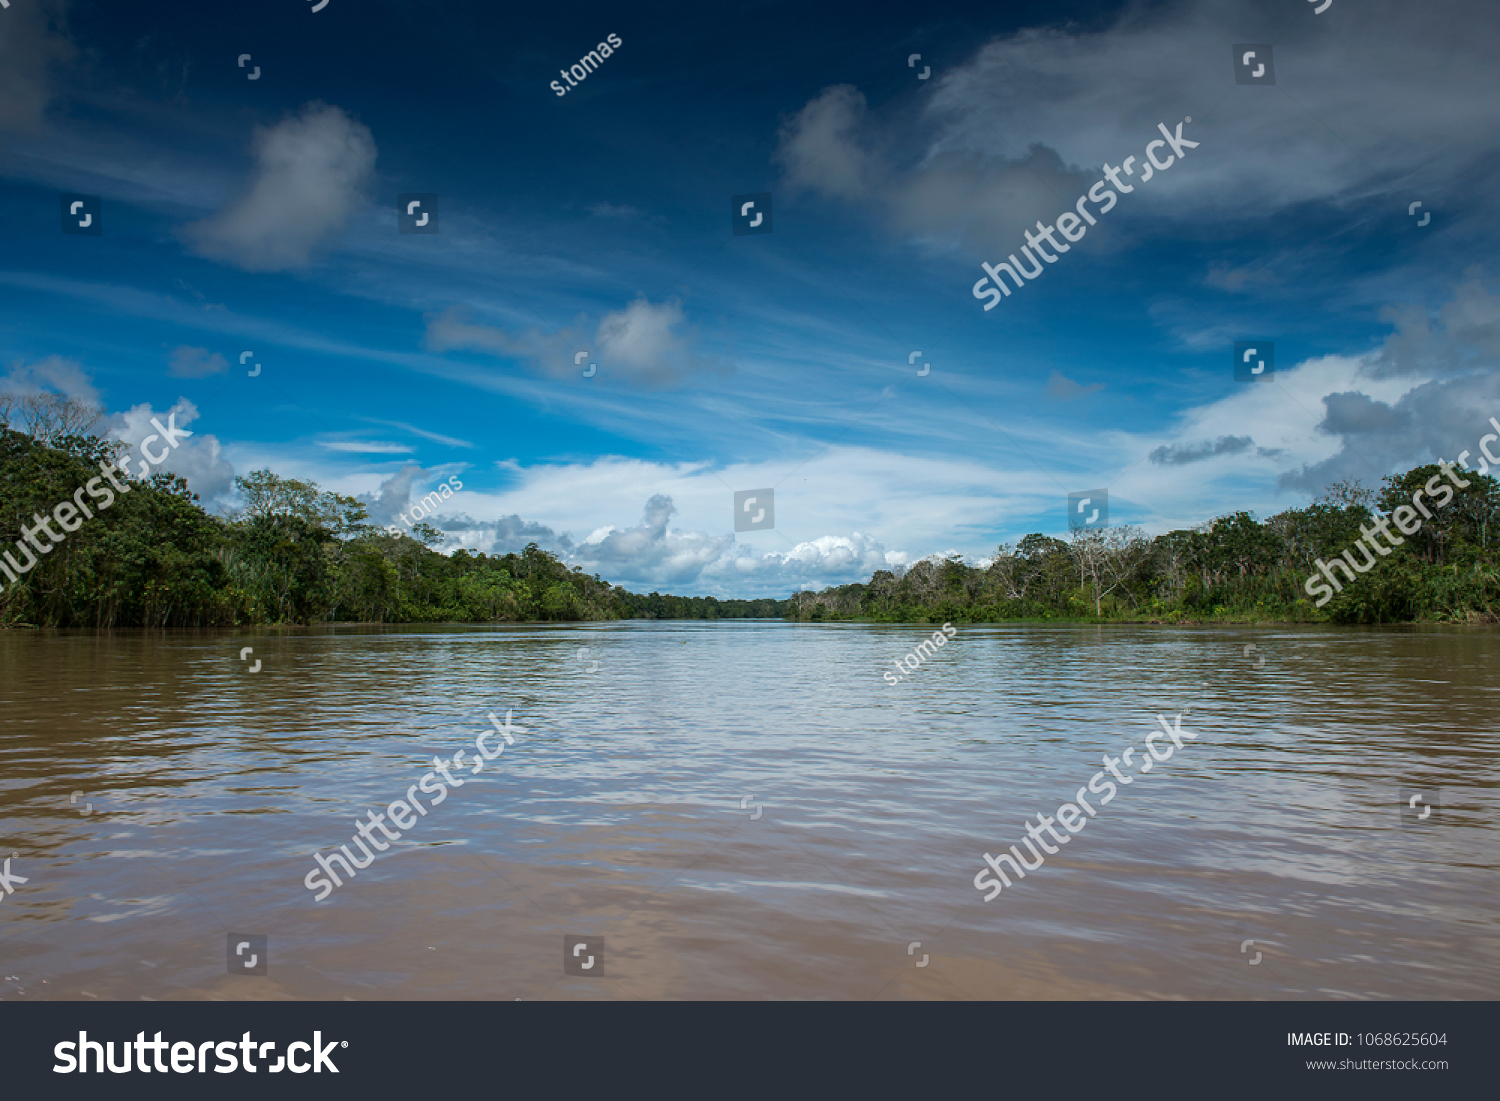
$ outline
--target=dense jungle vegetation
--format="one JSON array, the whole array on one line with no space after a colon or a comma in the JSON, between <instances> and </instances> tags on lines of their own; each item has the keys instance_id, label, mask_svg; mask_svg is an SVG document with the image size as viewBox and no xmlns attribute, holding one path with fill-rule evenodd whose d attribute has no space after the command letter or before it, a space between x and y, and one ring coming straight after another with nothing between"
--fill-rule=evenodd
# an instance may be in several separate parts
<instances>
[{"instance_id":1,"label":"dense jungle vegetation","mask_svg":"<svg viewBox=\"0 0 1500 1101\"><path fill-rule=\"evenodd\" d=\"M1366 623L1425 621L1500 622L1500 557L1489 536L1500 533L1500 480L1454 468L1467 487L1454 489L1454 498L1394 547L1376 537L1386 555L1352 549L1377 516L1411 502L1412 494L1442 472L1431 463L1385 479L1378 494L1356 483L1340 482L1307 507L1286 510L1261 522L1243 511L1152 538L1131 525L1072 532L1070 542L1034 533L1013 546L1002 544L983 569L955 559L926 559L900 574L878 570L869 582L795 594L792 615L801 620L869 619L894 622L969 622L1014 619L1108 619L1169 622L1213 620ZM1346 555L1358 566L1375 559L1365 573L1333 571L1343 587L1320 607L1304 586L1312 574L1325 583L1317 565Z\"/></svg>"},{"instance_id":2,"label":"dense jungle vegetation","mask_svg":"<svg viewBox=\"0 0 1500 1101\"><path fill-rule=\"evenodd\" d=\"M372 525L361 501L263 470L235 479L244 505L231 516L210 516L180 477L160 472L136 481L22 573L14 584L0 574L0 626L101 627L225 626L254 623L559 621L640 618L788 618L805 621L859 619L898 622L1103 619L1176 621L1213 619L1390 623L1418 620L1500 621L1500 574L1490 534L1500 520L1500 481L1461 471L1468 484L1418 530L1319 608L1303 586L1321 559L1330 560L1354 546L1378 512L1388 513L1441 471L1433 464L1386 478L1379 493L1342 482L1312 504L1259 521L1244 511L1152 538L1130 525L1074 532L1069 542L1037 533L1000 548L983 567L954 558L926 559L902 571L879 571L867 582L754 601L632 593L566 564L533 543L518 554L439 553L444 534L424 523L399 536ZM98 414L63 399L1 397L0 432L0 550L24 562L22 529L68 500L125 449L90 432Z\"/></svg>"},{"instance_id":3,"label":"dense jungle vegetation","mask_svg":"<svg viewBox=\"0 0 1500 1101\"><path fill-rule=\"evenodd\" d=\"M46 553L21 552L22 529L69 500L124 450L118 443L88 434L98 414L56 398L9 399L0 394L0 424L19 423L24 431L0 426L0 548L22 564L33 553L38 563L14 583L0 574L0 626L129 627L226 626L249 623L562 621L632 618L717 618L783 615L786 601L744 601L634 594L565 564L533 543L518 554L438 553L444 534L423 523L400 537L369 524L364 503L308 483L259 470L236 480L245 505L231 517L210 516L180 477L159 471L118 495Z\"/></svg>"}]
</instances>

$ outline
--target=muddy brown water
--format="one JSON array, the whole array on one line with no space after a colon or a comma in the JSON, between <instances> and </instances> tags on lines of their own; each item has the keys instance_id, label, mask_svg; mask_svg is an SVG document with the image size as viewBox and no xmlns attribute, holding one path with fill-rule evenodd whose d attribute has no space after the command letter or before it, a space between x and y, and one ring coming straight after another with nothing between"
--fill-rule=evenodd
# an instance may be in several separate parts
<instances>
[{"instance_id":1,"label":"muddy brown water","mask_svg":"<svg viewBox=\"0 0 1500 1101\"><path fill-rule=\"evenodd\" d=\"M641 622L516 628L425 627L218 634L0 633L0 858L9 858L0 910L0 999L1056 999L1471 999L1500 997L1500 890L1495 773L1500 764L1500 632L1487 628L1299 629L971 625L892 685L886 677L933 629L901 626ZM411 793L426 813L397 808L408 829L369 827L373 860L342 880L321 902L306 884L317 855L352 850L359 822ZM1130 780L1059 837L1028 849L1026 827L1100 783L1107 755ZM1046 859L987 903L974 878L1011 846ZM1146 755L1159 715L1189 732L1165 761ZM513 742L475 774L475 747L500 748L489 713L511 717ZM433 765L465 749L449 787Z\"/></svg>"}]
</instances>

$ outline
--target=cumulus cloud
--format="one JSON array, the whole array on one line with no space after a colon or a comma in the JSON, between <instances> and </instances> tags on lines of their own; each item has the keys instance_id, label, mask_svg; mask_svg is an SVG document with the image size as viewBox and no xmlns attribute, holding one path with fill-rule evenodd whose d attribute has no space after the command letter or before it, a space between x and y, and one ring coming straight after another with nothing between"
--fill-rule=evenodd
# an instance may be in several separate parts
<instances>
[{"instance_id":1,"label":"cumulus cloud","mask_svg":"<svg viewBox=\"0 0 1500 1101\"><path fill-rule=\"evenodd\" d=\"M640 523L630 528L600 528L566 554L566 561L629 588L710 591L722 596L747 592L787 595L798 588L819 587L865 579L876 570L905 564L907 555L890 553L875 539L857 532L849 536L829 535L797 543L788 550L759 553L737 542L732 534L680 530L669 525L677 510L671 497L657 493L647 500Z\"/></svg>"},{"instance_id":2,"label":"cumulus cloud","mask_svg":"<svg viewBox=\"0 0 1500 1101\"><path fill-rule=\"evenodd\" d=\"M13 4L0 15L0 131L34 131L41 128L48 107L57 92L57 68L75 59L77 51L66 31L65 20L68 4L62 0L35 0L31 2Z\"/></svg>"},{"instance_id":3,"label":"cumulus cloud","mask_svg":"<svg viewBox=\"0 0 1500 1101\"><path fill-rule=\"evenodd\" d=\"M227 372L229 366L223 355L216 353L210 354L207 349L183 345L176 348L171 355L169 361L169 375L181 378L199 378Z\"/></svg>"},{"instance_id":4,"label":"cumulus cloud","mask_svg":"<svg viewBox=\"0 0 1500 1101\"><path fill-rule=\"evenodd\" d=\"M909 558L904 553L887 551L879 541L868 535L856 531L849 536L824 536L797 544L789 551L752 554L741 551L728 561L722 560L705 572L713 580L743 579L752 580L764 591L782 590L788 594L795 589L817 588L866 580L877 570L905 566Z\"/></svg>"},{"instance_id":5,"label":"cumulus cloud","mask_svg":"<svg viewBox=\"0 0 1500 1101\"><path fill-rule=\"evenodd\" d=\"M211 218L186 226L184 234L198 254L251 271L277 271L307 266L314 249L343 227L353 212L364 203L376 160L376 147L369 129L338 107L314 101L273 127L257 127L252 145L257 169L244 194Z\"/></svg>"},{"instance_id":6,"label":"cumulus cloud","mask_svg":"<svg viewBox=\"0 0 1500 1101\"><path fill-rule=\"evenodd\" d=\"M206 504L226 503L233 492L234 468L223 458L220 442L214 435L194 430L192 436L182 439L158 468L182 476ZM161 435L151 421L155 417L164 425L181 430L187 428L198 419L199 414L195 404L180 397L175 404L166 410L157 411L148 403L142 403L107 419L108 432L134 451L149 435ZM159 440L150 444L154 453L167 445Z\"/></svg>"},{"instance_id":7,"label":"cumulus cloud","mask_svg":"<svg viewBox=\"0 0 1500 1101\"><path fill-rule=\"evenodd\" d=\"M429 351L468 350L520 360L554 378L572 378L582 369L573 361L578 351L586 351L602 372L645 386L665 386L704 370L721 369L715 361L698 353L692 336L685 331L685 316L681 303L674 299L655 306L642 296L622 310L606 313L592 330L587 318L581 316L575 324L546 335L535 328L519 333L473 322L467 310L457 306L428 319L426 342Z\"/></svg>"},{"instance_id":8,"label":"cumulus cloud","mask_svg":"<svg viewBox=\"0 0 1500 1101\"><path fill-rule=\"evenodd\" d=\"M863 94L847 84L825 89L782 127L776 158L783 166L790 186L872 206L885 217L893 231L922 238L960 242L974 249L991 250L996 242L1015 239L1041 215L1056 207L1059 195L1075 195L1086 189L1095 176L1064 164L1055 150L1038 141L1016 155L983 155L971 149L928 149L914 166L901 150L906 135L890 132L870 114Z\"/></svg>"},{"instance_id":9,"label":"cumulus cloud","mask_svg":"<svg viewBox=\"0 0 1500 1101\"><path fill-rule=\"evenodd\" d=\"M1490 293L1478 268L1467 271L1465 280L1456 287L1452 298L1439 309L1434 321L1425 307L1410 304L1387 306L1381 317L1396 329L1373 358L1369 370L1370 377L1383 379L1405 376L1439 376L1494 365L1500 360L1500 296Z\"/></svg>"},{"instance_id":10,"label":"cumulus cloud","mask_svg":"<svg viewBox=\"0 0 1500 1101\"><path fill-rule=\"evenodd\" d=\"M1406 467L1443 458L1452 459L1467 449L1469 465L1476 465L1480 438L1491 431L1487 418L1500 415L1500 371L1490 371L1431 381L1417 386L1393 402L1380 401L1354 390L1329 394L1323 399L1326 414L1318 430L1340 437L1340 450L1323 460L1282 474L1277 487L1317 493L1333 482L1346 478L1372 484L1379 476Z\"/></svg>"},{"instance_id":11,"label":"cumulus cloud","mask_svg":"<svg viewBox=\"0 0 1500 1101\"><path fill-rule=\"evenodd\" d=\"M888 551L878 540L866 534L828 535L788 544L788 549L765 551L738 542L732 533L684 529L671 524L678 511L671 496L657 492L646 500L639 523L628 526L604 525L581 540L548 524L512 514L493 519L475 519L468 511L429 521L449 536L444 551L463 549L497 555L519 551L532 542L558 555L564 562L636 591L660 590L681 593L710 593L724 598L751 595L785 596L800 588L815 588L867 579L875 570L900 568L911 560L905 552ZM404 504L405 489L398 495Z\"/></svg>"},{"instance_id":12,"label":"cumulus cloud","mask_svg":"<svg viewBox=\"0 0 1500 1101\"><path fill-rule=\"evenodd\" d=\"M369 523L383 527L396 523L409 506L413 486L419 478L427 477L429 473L417 464L408 464L389 478L382 482L375 493L361 495L358 499L367 506Z\"/></svg>"},{"instance_id":13,"label":"cumulus cloud","mask_svg":"<svg viewBox=\"0 0 1500 1101\"><path fill-rule=\"evenodd\" d=\"M693 584L705 568L721 558L734 544L734 536L676 531L669 528L669 521L676 510L670 497L657 494L647 500L641 525L625 529L607 528L595 532L576 549L573 560L590 572L597 572L610 578L623 577L649 579L656 584Z\"/></svg>"},{"instance_id":14,"label":"cumulus cloud","mask_svg":"<svg viewBox=\"0 0 1500 1101\"><path fill-rule=\"evenodd\" d=\"M453 549L464 548L496 555L521 552L528 544L535 543L541 548L566 557L573 549L573 541L569 535L556 533L550 526L536 522L523 520L515 514L488 521L474 519L464 512L452 517L446 517L435 526L454 537L449 541Z\"/></svg>"},{"instance_id":15,"label":"cumulus cloud","mask_svg":"<svg viewBox=\"0 0 1500 1101\"><path fill-rule=\"evenodd\" d=\"M1149 460L1155 465L1179 465L1203 461L1217 456L1238 454L1249 450L1253 445L1253 439L1248 436L1231 436L1225 435L1214 441L1205 441L1190 445L1162 445L1149 452Z\"/></svg>"},{"instance_id":16,"label":"cumulus cloud","mask_svg":"<svg viewBox=\"0 0 1500 1101\"><path fill-rule=\"evenodd\" d=\"M1474 456L1491 416L1500 416L1500 297L1490 293L1478 271L1470 271L1434 316L1421 306L1391 306L1382 314L1397 330L1364 361L1357 386L1327 392L1321 399L1325 413L1317 432L1339 438L1339 450L1323 459L1281 474L1277 487L1316 493L1335 481L1346 478L1371 483L1382 474L1440 458L1453 458L1466 449ZM1385 390L1384 397L1366 391Z\"/></svg>"}]
</instances>

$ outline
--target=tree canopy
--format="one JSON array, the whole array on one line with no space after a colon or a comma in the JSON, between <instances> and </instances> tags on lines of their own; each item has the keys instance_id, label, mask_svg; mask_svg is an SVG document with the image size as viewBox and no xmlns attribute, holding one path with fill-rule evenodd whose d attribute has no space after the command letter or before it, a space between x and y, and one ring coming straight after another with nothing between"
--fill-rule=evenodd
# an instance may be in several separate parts
<instances>
[{"instance_id":1,"label":"tree canopy","mask_svg":"<svg viewBox=\"0 0 1500 1101\"><path fill-rule=\"evenodd\" d=\"M263 469L236 479L243 506L230 516L209 515L181 477L161 472L138 482L44 554L13 584L0 575L0 625L107 627L225 626L250 623L567 621L628 618L697 619L768 617L938 622L1019 619L1251 619L1382 623L1419 620L1500 621L1500 582L1493 539L1500 535L1500 481L1470 472L1451 500L1319 608L1303 585L1318 565L1347 551L1373 523L1443 472L1432 463L1387 478L1378 492L1341 482L1308 506L1259 520L1244 510L1152 538L1131 525L1078 531L1069 542L1038 533L1001 547L981 566L953 558L925 559L905 570L879 570L867 582L796 593L789 599L732 600L631 592L569 566L534 543L515 554L439 553L445 534L422 523L406 536L371 525L363 502ZM0 427L0 551L14 550L24 530L95 478L122 446L90 434L98 411L41 398L18 402L0 395L0 417L22 429Z\"/></svg>"}]
</instances>

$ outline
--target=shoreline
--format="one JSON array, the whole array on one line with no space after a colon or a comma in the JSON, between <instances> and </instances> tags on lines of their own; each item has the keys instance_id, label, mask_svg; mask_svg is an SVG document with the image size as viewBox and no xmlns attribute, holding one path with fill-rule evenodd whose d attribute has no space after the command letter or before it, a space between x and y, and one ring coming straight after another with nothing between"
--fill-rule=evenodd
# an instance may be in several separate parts
<instances>
[{"instance_id":1,"label":"shoreline","mask_svg":"<svg viewBox=\"0 0 1500 1101\"><path fill-rule=\"evenodd\" d=\"M806 626L851 625L926 628L939 623L935 620L897 620L850 617L805 619L773 617L653 618L626 618L566 621L548 620L515 620L473 621L443 620L390 622L364 621L336 621L308 624L251 624L230 626L117 627L59 627L18 624L0 625L0 635L45 632L107 634L181 633L190 632L238 635L277 632L317 632L335 629L550 627L561 628L603 624L673 623L780 623ZM951 618L945 621L959 626L1100 627L1264 627L1281 629L1299 627L1341 629L1444 627L1492 628L1500 625L1500 619L1469 620L1425 619L1386 623L1340 623L1329 620L1220 617L1167 619L1089 618L1044 618L1018 617L999 619L973 619Z\"/></svg>"}]
</instances>

